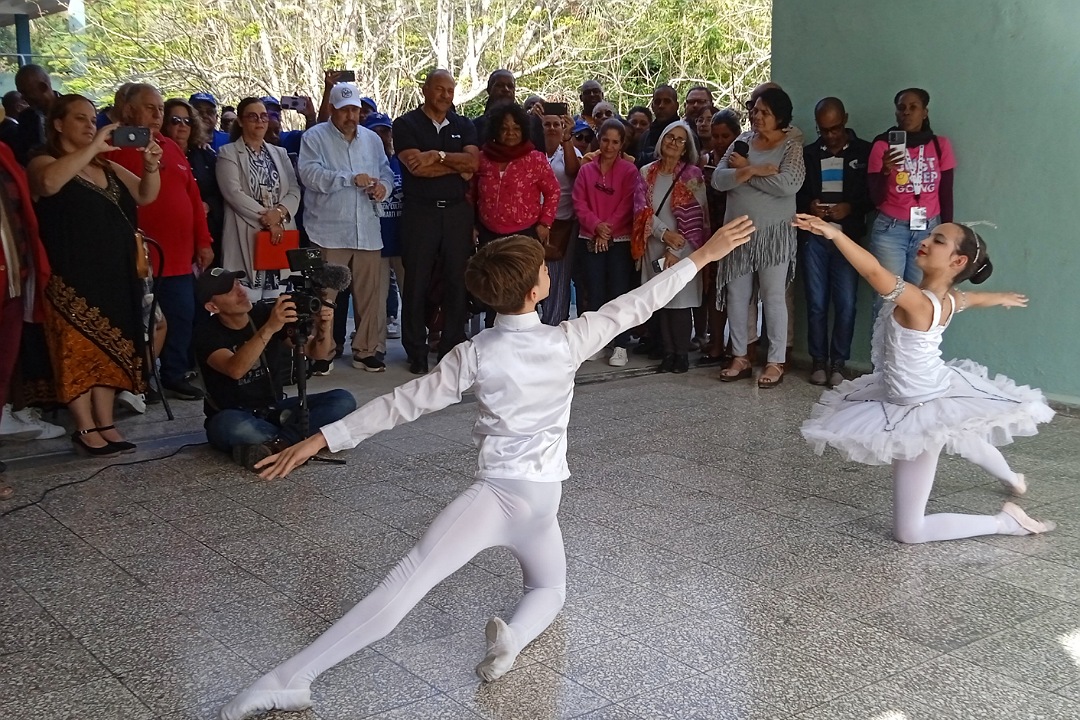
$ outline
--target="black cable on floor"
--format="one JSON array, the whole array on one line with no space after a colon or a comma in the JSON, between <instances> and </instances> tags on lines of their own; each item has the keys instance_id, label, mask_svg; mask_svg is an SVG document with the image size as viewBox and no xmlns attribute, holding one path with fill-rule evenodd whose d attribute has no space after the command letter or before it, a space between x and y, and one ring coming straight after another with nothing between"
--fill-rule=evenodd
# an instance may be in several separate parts
<instances>
[{"instance_id":1,"label":"black cable on floor","mask_svg":"<svg viewBox=\"0 0 1080 720\"><path fill-rule=\"evenodd\" d=\"M70 481L47 489L37 500L20 505L0 513L0 519L21 510L38 505L51 493L63 488L88 482L102 472L111 468L138 465L170 458L187 448L196 447L209 444L207 442L191 443L182 445L172 452L164 456L149 458L127 462L109 464L98 469L86 478Z\"/></svg>"}]
</instances>

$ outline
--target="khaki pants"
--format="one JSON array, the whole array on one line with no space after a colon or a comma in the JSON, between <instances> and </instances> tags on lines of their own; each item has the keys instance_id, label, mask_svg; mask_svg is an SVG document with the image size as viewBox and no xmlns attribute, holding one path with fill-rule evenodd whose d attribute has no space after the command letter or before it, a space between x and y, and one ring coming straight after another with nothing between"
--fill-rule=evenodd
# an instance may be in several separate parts
<instances>
[{"instance_id":1,"label":"khaki pants","mask_svg":"<svg viewBox=\"0 0 1080 720\"><path fill-rule=\"evenodd\" d=\"M352 274L351 291L354 308L355 334L351 348L355 356L362 358L374 356L376 352L384 353L386 348L385 289L380 296L382 286L381 277L383 266L381 250L360 250L333 248L322 248L325 262L347 266Z\"/></svg>"},{"instance_id":2,"label":"khaki pants","mask_svg":"<svg viewBox=\"0 0 1080 720\"><path fill-rule=\"evenodd\" d=\"M403 262L400 256L382 257L382 266L380 278L380 295L382 301L378 309L382 324L385 328L388 319L386 309L387 299L390 289L390 274L392 270L397 280L398 290L403 299L405 291L404 289L405 277ZM401 312L399 303L399 318Z\"/></svg>"}]
</instances>

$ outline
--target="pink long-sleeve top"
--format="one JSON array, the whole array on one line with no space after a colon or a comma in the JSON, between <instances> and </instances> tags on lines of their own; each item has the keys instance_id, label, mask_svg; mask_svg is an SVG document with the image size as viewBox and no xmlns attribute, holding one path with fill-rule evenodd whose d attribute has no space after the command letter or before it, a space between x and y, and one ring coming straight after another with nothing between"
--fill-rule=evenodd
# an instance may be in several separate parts
<instances>
[{"instance_id":1,"label":"pink long-sleeve top","mask_svg":"<svg viewBox=\"0 0 1080 720\"><path fill-rule=\"evenodd\" d=\"M574 207L579 223L579 236L593 239L598 224L607 222L611 227L613 238L627 237L631 234L633 223L633 205L634 191L639 179L638 170L632 162L619 158L607 173L601 173L599 159L582 165L574 184L573 195Z\"/></svg>"},{"instance_id":2,"label":"pink long-sleeve top","mask_svg":"<svg viewBox=\"0 0 1080 720\"><path fill-rule=\"evenodd\" d=\"M544 153L533 151L526 155L510 162L501 170L498 164L481 152L477 174L477 209L480 222L488 229L497 234L509 234L521 231L538 223L550 227L555 218L561 189Z\"/></svg>"}]
</instances>

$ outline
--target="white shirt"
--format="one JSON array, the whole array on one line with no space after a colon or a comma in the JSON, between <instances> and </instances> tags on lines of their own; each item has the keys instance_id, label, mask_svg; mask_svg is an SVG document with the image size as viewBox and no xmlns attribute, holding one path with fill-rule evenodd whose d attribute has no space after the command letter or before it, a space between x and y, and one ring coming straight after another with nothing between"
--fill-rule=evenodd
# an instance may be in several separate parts
<instances>
[{"instance_id":1,"label":"white shirt","mask_svg":"<svg viewBox=\"0 0 1080 720\"><path fill-rule=\"evenodd\" d=\"M350 448L377 433L456 403L471 388L477 399L478 415L473 434L474 442L480 449L476 479L517 479L544 482L561 482L570 476L566 460L566 435L577 367L621 332L642 324L653 312L667 304L698 273L692 261L684 260L645 285L610 302L599 309L554 327L542 324L537 313L497 316L494 327L455 347L432 372L370 402L339 421L321 428L331 452Z\"/></svg>"},{"instance_id":2,"label":"white shirt","mask_svg":"<svg viewBox=\"0 0 1080 720\"><path fill-rule=\"evenodd\" d=\"M567 175L565 168L565 161L564 148L560 145L552 156L547 159L560 185L561 192L555 218L559 220L568 220L574 218L574 210L572 193L575 179ZM575 146L574 151L578 158L582 157L580 152Z\"/></svg>"},{"instance_id":3,"label":"white shirt","mask_svg":"<svg viewBox=\"0 0 1080 720\"><path fill-rule=\"evenodd\" d=\"M380 223L375 211L373 202L365 190L354 186L353 179L357 174L366 174L379 180L389 194L393 192L394 176L389 166L382 141L377 134L363 127L357 127L355 138L350 143L330 121L316 125L305 132L302 138L297 170L306 191L304 195L304 225L313 242L322 247L369 250L382 250Z\"/></svg>"}]
</instances>

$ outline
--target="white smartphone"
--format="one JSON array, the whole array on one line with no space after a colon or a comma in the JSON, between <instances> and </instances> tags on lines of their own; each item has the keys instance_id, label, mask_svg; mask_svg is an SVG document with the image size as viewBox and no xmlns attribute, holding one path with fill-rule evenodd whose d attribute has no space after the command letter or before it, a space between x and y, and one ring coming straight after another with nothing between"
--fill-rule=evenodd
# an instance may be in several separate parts
<instances>
[{"instance_id":1,"label":"white smartphone","mask_svg":"<svg viewBox=\"0 0 1080 720\"><path fill-rule=\"evenodd\" d=\"M900 130L893 130L888 132L888 141L890 154L897 154L906 155L906 131Z\"/></svg>"}]
</instances>

